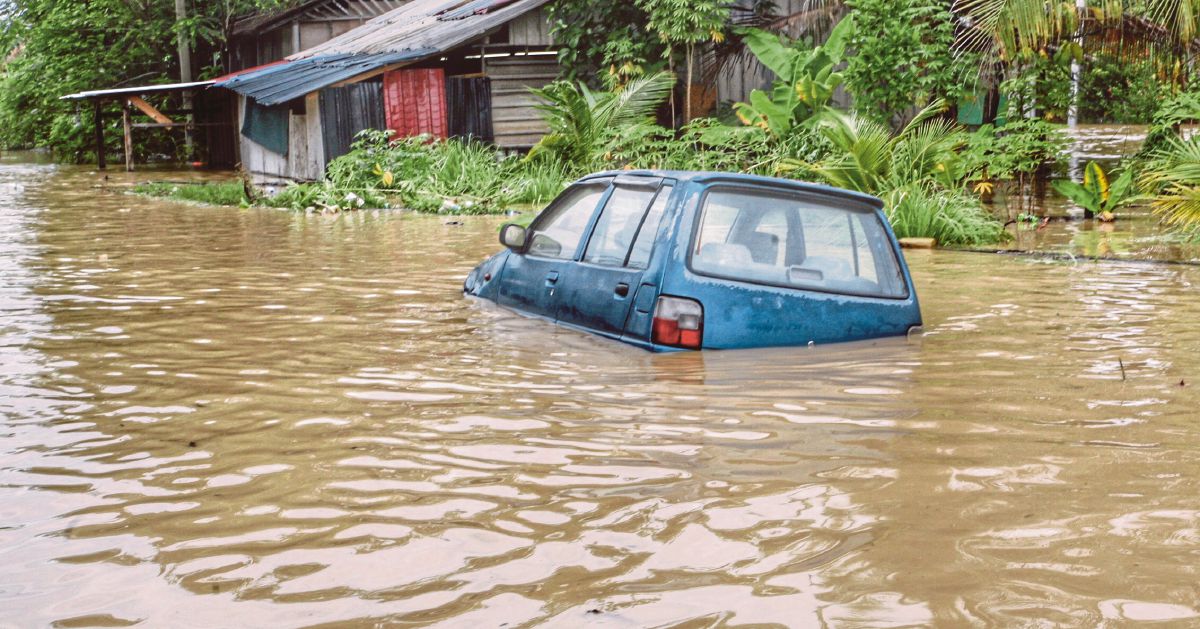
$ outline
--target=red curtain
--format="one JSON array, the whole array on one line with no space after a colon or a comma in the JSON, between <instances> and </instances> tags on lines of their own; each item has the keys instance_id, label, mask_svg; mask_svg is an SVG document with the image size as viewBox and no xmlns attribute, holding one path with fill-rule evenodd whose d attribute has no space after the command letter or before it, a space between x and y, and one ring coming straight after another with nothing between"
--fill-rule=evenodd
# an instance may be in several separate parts
<instances>
[{"instance_id":1,"label":"red curtain","mask_svg":"<svg viewBox=\"0 0 1200 629\"><path fill-rule=\"evenodd\" d=\"M448 136L445 78L443 69L403 69L384 73L384 102L388 129L395 131L398 138L427 134L443 139Z\"/></svg>"}]
</instances>

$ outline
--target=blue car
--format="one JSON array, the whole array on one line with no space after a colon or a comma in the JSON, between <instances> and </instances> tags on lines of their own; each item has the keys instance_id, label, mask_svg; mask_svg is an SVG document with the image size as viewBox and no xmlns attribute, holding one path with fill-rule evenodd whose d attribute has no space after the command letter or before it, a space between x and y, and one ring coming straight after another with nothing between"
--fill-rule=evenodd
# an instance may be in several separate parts
<instances>
[{"instance_id":1,"label":"blue car","mask_svg":"<svg viewBox=\"0 0 1200 629\"><path fill-rule=\"evenodd\" d=\"M922 323L916 293L901 251L875 196L788 180L736 174L662 171L624 171L589 175L570 186L527 227L506 223L499 237L506 249L475 268L465 280L464 293L528 314L655 351L800 346L904 335Z\"/></svg>"}]
</instances>

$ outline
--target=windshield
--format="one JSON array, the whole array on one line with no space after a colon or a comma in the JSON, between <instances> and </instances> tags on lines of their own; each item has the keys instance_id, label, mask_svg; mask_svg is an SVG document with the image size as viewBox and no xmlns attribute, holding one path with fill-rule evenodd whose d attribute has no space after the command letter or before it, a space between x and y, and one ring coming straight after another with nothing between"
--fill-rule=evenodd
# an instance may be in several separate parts
<instances>
[{"instance_id":1,"label":"windshield","mask_svg":"<svg viewBox=\"0 0 1200 629\"><path fill-rule=\"evenodd\" d=\"M706 195L691 257L691 270L702 274L750 282L838 293L895 298L907 297L907 289L889 237L877 214L868 207L840 207L814 196L743 189L715 188Z\"/></svg>"}]
</instances>

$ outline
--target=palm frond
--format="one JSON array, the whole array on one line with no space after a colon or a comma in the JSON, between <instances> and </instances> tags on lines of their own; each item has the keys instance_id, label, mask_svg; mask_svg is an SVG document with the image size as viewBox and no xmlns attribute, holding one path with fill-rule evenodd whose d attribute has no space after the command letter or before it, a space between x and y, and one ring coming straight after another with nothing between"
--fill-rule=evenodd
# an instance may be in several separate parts
<instances>
[{"instance_id":1,"label":"palm frond","mask_svg":"<svg viewBox=\"0 0 1200 629\"><path fill-rule=\"evenodd\" d=\"M1178 42L1189 42L1196 38L1197 30L1197 18L1200 13L1200 0L1148 0L1146 4L1147 14L1151 20L1166 29Z\"/></svg>"},{"instance_id":2,"label":"palm frond","mask_svg":"<svg viewBox=\"0 0 1200 629\"><path fill-rule=\"evenodd\" d=\"M1161 195L1155 199L1152 206L1155 213L1161 216L1166 223L1190 231L1200 230L1200 187L1194 186L1172 185Z\"/></svg>"},{"instance_id":3,"label":"palm frond","mask_svg":"<svg viewBox=\"0 0 1200 629\"><path fill-rule=\"evenodd\" d=\"M813 169L833 185L870 193L877 193L890 173L891 165L890 157L892 145L890 132L887 127L873 120L837 111L828 111L820 120L818 127L823 136L839 150L836 157L814 165Z\"/></svg>"},{"instance_id":4,"label":"palm frond","mask_svg":"<svg viewBox=\"0 0 1200 629\"><path fill-rule=\"evenodd\" d=\"M1078 18L1073 3L1038 0L955 0L951 10L963 18L968 26L960 32L956 45L956 50L979 52L986 56L1012 60L1025 50L1036 50L1064 34L1075 31Z\"/></svg>"},{"instance_id":5,"label":"palm frond","mask_svg":"<svg viewBox=\"0 0 1200 629\"><path fill-rule=\"evenodd\" d=\"M644 122L651 117L656 109L666 101L674 87L676 80L676 76L668 72L660 72L632 80L617 92L600 101L595 106L595 120L600 128L628 125Z\"/></svg>"},{"instance_id":6,"label":"palm frond","mask_svg":"<svg viewBox=\"0 0 1200 629\"><path fill-rule=\"evenodd\" d=\"M1200 135L1188 139L1174 138L1169 139L1165 147L1153 153L1144 168L1138 182L1143 191L1154 193L1173 185L1191 186L1200 184Z\"/></svg>"},{"instance_id":7,"label":"palm frond","mask_svg":"<svg viewBox=\"0 0 1200 629\"><path fill-rule=\"evenodd\" d=\"M897 137L902 137L906 136L925 122L945 112L949 106L946 100L942 98L937 98L922 109L910 120L900 132Z\"/></svg>"}]
</instances>

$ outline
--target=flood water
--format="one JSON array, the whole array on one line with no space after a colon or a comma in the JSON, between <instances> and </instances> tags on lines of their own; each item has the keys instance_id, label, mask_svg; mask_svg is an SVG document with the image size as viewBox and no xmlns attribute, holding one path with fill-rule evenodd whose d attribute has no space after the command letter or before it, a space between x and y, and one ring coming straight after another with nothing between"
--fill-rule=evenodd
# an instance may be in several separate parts
<instances>
[{"instance_id":1,"label":"flood water","mask_svg":"<svg viewBox=\"0 0 1200 629\"><path fill-rule=\"evenodd\" d=\"M389 212L330 216L185 206L123 195L119 183L163 174L96 173L6 157L0 168L0 626L284 626L611 627L746 625L815 626L1118 626L1155 619L1178 627L1200 624L1200 267L1124 262L1068 262L948 251L908 252L927 323L924 338L818 348L656 355L524 318L460 296L461 279L496 247L496 218L417 217Z\"/></svg>"}]
</instances>

